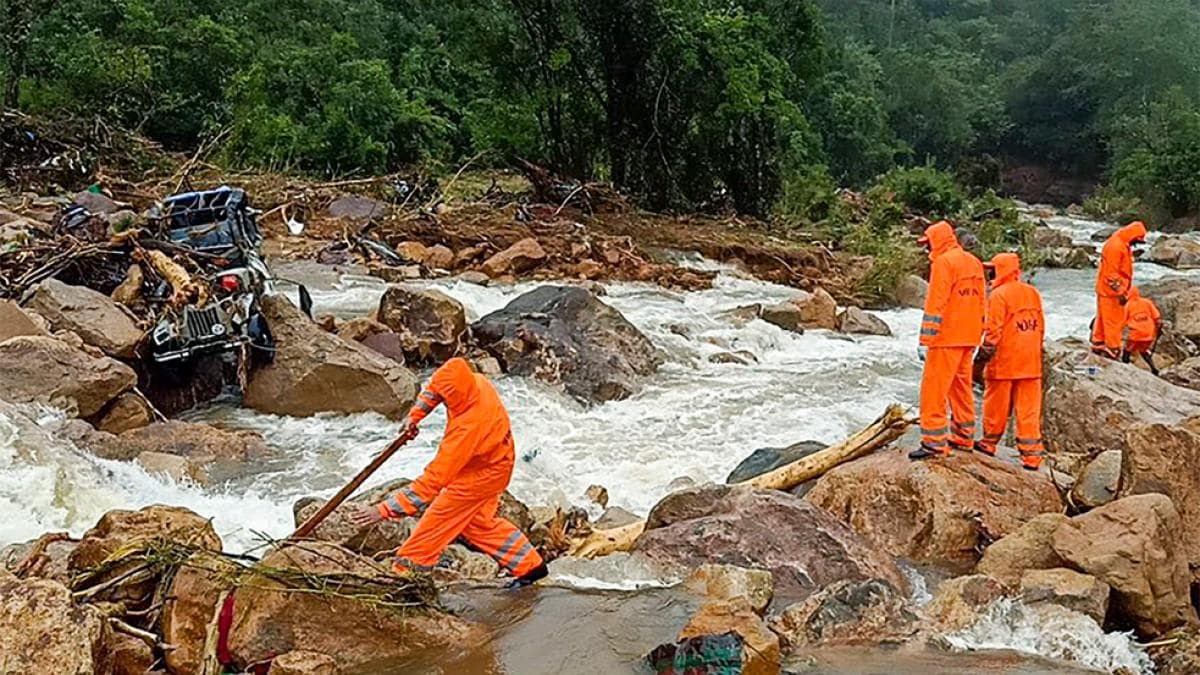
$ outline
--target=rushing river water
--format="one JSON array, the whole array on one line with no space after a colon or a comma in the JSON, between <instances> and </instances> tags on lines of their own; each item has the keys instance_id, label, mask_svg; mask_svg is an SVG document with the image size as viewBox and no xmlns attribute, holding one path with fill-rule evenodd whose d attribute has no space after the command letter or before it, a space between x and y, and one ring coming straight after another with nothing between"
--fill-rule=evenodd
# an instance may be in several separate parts
<instances>
[{"instance_id":1,"label":"rushing river water","mask_svg":"<svg viewBox=\"0 0 1200 675\"><path fill-rule=\"evenodd\" d=\"M589 484L606 485L613 504L644 514L678 477L721 482L736 464L758 447L787 445L804 440L835 442L868 423L892 402L916 403L921 368L916 353L919 310L880 312L895 336L847 338L819 330L797 335L757 320L743 324L726 313L743 305L784 300L795 291L741 276L733 270L695 259L692 263L721 271L712 290L683 293L643 284L611 283L605 301L617 308L667 355L666 363L641 392L627 400L586 409L552 388L526 378L500 378L496 384L512 415L519 456L511 491L529 504L578 503ZM376 415L324 416L302 419L262 414L229 403L190 413L189 417L231 428L259 431L284 459L276 470L214 488L180 485L128 463L103 461L49 440L37 425L0 415L0 543L24 541L51 530L68 530L78 536L108 510L160 503L183 505L213 519L229 550L251 550L260 543L262 534L280 538L292 531L292 503L302 496L330 494L391 440L397 425ZM1094 308L1091 270L1046 270L1033 277L1045 296L1049 337L1085 336ZM302 266L287 268L287 274L314 283L315 310L350 319L374 310L385 287L374 278L353 276L323 280ZM500 307L535 285L485 287L449 280L429 283L463 302L472 320ZM427 421L421 437L382 468L377 480L417 475L433 455L445 413L438 412ZM1124 636L1105 636L1092 624L1094 635L1077 627L1068 632L1091 636L1092 666L1124 665L1144 670L1146 661ZM1028 649L1020 617L996 616L991 643L978 636L962 635L960 647ZM558 573L562 581L599 577L591 584L627 585L629 572L616 564ZM1083 242L1103 224L1057 217L1052 223ZM715 364L708 357L729 350L751 352L758 362L749 365ZM1160 277L1168 271L1151 265L1138 265L1139 282ZM48 428L59 416L51 410L32 412ZM1063 655L1044 645L1034 650L1051 657ZM938 672L915 660L912 672ZM532 672L509 668L497 672ZM1036 672L999 669L991 672Z\"/></svg>"}]
</instances>

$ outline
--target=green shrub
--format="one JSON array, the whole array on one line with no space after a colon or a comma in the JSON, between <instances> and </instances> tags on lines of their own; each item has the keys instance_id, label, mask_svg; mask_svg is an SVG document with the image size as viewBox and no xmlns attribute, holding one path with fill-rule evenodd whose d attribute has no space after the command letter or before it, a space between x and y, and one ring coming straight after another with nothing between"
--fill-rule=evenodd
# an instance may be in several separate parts
<instances>
[{"instance_id":1,"label":"green shrub","mask_svg":"<svg viewBox=\"0 0 1200 675\"><path fill-rule=\"evenodd\" d=\"M952 175L930 166L894 169L882 177L877 187L895 194L895 200L909 210L933 218L942 218L951 217L963 208L967 199L965 192Z\"/></svg>"},{"instance_id":2,"label":"green shrub","mask_svg":"<svg viewBox=\"0 0 1200 675\"><path fill-rule=\"evenodd\" d=\"M772 209L772 215L775 222L788 228L812 226L823 234L839 240L844 233L846 217L844 205L838 193L838 187L825 165L806 165L785 176L782 182L780 194Z\"/></svg>"}]
</instances>

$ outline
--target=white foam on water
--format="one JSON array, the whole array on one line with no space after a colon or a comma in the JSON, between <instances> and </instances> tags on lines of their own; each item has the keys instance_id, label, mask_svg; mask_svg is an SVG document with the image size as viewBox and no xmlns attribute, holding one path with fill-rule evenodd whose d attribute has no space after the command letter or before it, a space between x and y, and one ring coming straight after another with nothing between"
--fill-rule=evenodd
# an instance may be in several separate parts
<instances>
[{"instance_id":1,"label":"white foam on water","mask_svg":"<svg viewBox=\"0 0 1200 675\"><path fill-rule=\"evenodd\" d=\"M953 648L964 651L985 650L1011 650L1069 661L1105 672L1153 673L1153 662L1129 633L1106 633L1092 618L1056 605L1041 605L1030 607L1016 600L1000 599L993 603L973 625L962 631L948 635L946 639Z\"/></svg>"},{"instance_id":2,"label":"white foam on water","mask_svg":"<svg viewBox=\"0 0 1200 675\"><path fill-rule=\"evenodd\" d=\"M593 560L571 558L559 558L549 564L550 582L559 585L582 589L603 590L634 591L650 588L668 587L679 583L680 579L662 576L643 563L625 553L620 553Z\"/></svg>"}]
</instances>

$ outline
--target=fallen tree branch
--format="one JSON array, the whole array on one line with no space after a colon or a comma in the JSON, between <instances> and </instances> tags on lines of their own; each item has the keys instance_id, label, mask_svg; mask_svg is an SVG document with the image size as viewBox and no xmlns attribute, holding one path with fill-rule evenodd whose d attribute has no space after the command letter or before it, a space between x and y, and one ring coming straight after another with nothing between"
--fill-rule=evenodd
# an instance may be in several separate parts
<instances>
[{"instance_id":1,"label":"fallen tree branch","mask_svg":"<svg viewBox=\"0 0 1200 675\"><path fill-rule=\"evenodd\" d=\"M51 543L63 541L71 541L70 533L64 532L58 533L48 533L41 536L34 544L22 562L13 569L13 573L20 578L25 578L35 575L49 560L45 553Z\"/></svg>"},{"instance_id":2,"label":"fallen tree branch","mask_svg":"<svg viewBox=\"0 0 1200 675\"><path fill-rule=\"evenodd\" d=\"M892 405L875 421L843 442L740 484L762 489L788 490L819 477L839 465L868 455L890 444L900 438L915 421L906 417L904 409L898 405ZM569 555L576 557L593 558L631 550L645 529L646 521L639 521L622 527L595 531L588 536L575 541Z\"/></svg>"}]
</instances>

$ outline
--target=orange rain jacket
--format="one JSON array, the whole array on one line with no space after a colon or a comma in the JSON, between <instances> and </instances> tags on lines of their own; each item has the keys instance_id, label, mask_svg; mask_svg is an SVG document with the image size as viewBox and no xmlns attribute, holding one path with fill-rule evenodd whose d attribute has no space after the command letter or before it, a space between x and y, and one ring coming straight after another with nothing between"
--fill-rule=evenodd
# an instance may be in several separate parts
<instances>
[{"instance_id":1,"label":"orange rain jacket","mask_svg":"<svg viewBox=\"0 0 1200 675\"><path fill-rule=\"evenodd\" d=\"M1125 307L1125 326L1128 332L1127 339L1128 343L1154 343L1158 338L1162 320L1160 311L1152 301L1141 296L1137 289L1133 287L1129 291L1127 303Z\"/></svg>"},{"instance_id":2,"label":"orange rain jacket","mask_svg":"<svg viewBox=\"0 0 1200 675\"><path fill-rule=\"evenodd\" d=\"M1013 253L1003 253L994 257L991 264L996 274L988 304L988 313L984 341L985 347L995 350L984 372L988 380L1001 380L1038 378L1042 377L1042 356L1045 328L1041 294L1031 285L1020 280L1020 257Z\"/></svg>"},{"instance_id":3,"label":"orange rain jacket","mask_svg":"<svg viewBox=\"0 0 1200 675\"><path fill-rule=\"evenodd\" d=\"M420 494L435 494L453 482L456 489L486 495L499 494L507 488L513 469L515 453L508 414L494 388L483 376L473 373L464 358L453 358L438 369L410 412L410 421L417 426L438 404L445 403L449 418L442 442L433 460L412 486Z\"/></svg>"},{"instance_id":4,"label":"orange rain jacket","mask_svg":"<svg viewBox=\"0 0 1200 675\"><path fill-rule=\"evenodd\" d=\"M1101 259L1096 282L1097 296L1125 298L1133 284L1133 257L1131 249L1132 244L1139 241L1144 241L1147 233L1144 223L1136 221L1119 230L1107 239L1101 251Z\"/></svg>"},{"instance_id":5,"label":"orange rain jacket","mask_svg":"<svg viewBox=\"0 0 1200 675\"><path fill-rule=\"evenodd\" d=\"M983 332L985 305L985 282L983 266L979 259L962 248L951 225L942 220L925 230L925 238L930 246L931 270L929 291L926 300L920 339L920 344L927 347L978 347Z\"/></svg>"}]
</instances>

